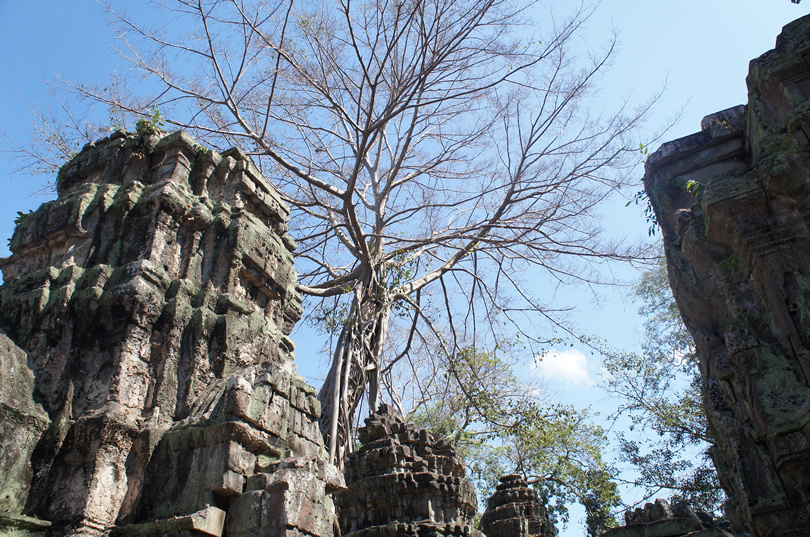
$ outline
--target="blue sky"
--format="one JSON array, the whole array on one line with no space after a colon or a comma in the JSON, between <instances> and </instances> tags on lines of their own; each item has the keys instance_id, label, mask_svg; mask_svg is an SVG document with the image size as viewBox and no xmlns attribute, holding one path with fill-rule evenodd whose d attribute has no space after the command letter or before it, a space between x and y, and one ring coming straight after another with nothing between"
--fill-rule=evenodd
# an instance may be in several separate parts
<instances>
[{"instance_id":1,"label":"blue sky","mask_svg":"<svg viewBox=\"0 0 810 537\"><path fill-rule=\"evenodd\" d=\"M602 100L606 104L627 96L639 102L664 89L649 125L652 132L681 111L681 119L663 138L668 141L697 131L702 116L746 102L745 78L749 61L773 47L781 26L810 12L810 0L796 6L788 0L687 0L668 2L625 0L603 0L583 34L584 43L597 48L615 28L622 46L609 74L604 78ZM57 74L72 81L104 81L109 71L126 68L108 45L114 38L98 4L90 0L0 0L0 104L0 131L22 140L31 123L25 100L36 103L45 91L43 81ZM612 347L633 348L637 343L640 321L635 313L637 306L627 299L627 288L605 289L596 302L591 294L575 289L570 296L578 303L577 319L582 329L605 338ZM608 409L603 393L593 387L599 376L599 361L583 349L559 349L568 353L527 371L529 375L542 373L545 384L573 403ZM15 161L5 153L0 160L0 256L8 255L6 240L12 234L15 212L33 210L49 197L37 193L53 178L15 173ZM604 210L606 228L613 234L645 238L647 226L637 208L624 208L624 200L616 200ZM316 357L319 345L315 338L298 331L296 338L299 367L313 381L323 360ZM575 512L564 537L583 534ZM632 280L633 274L624 270L621 275Z\"/></svg>"}]
</instances>

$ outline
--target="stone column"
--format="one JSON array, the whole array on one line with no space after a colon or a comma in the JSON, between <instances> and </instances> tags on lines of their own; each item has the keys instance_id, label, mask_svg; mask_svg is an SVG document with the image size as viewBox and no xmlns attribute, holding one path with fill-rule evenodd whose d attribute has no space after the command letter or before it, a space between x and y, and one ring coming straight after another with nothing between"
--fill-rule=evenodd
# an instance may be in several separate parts
<instances>
[{"instance_id":1,"label":"stone column","mask_svg":"<svg viewBox=\"0 0 810 537\"><path fill-rule=\"evenodd\" d=\"M810 536L810 282L810 16L787 25L777 39L776 48L751 62L748 80L749 104L705 117L701 132L663 145L648 161L644 183L662 231L671 285L686 324L695 339L703 381L704 406L717 447L713 455L721 483L731 498L726 511L736 531L749 530L753 536Z\"/></svg>"}]
</instances>

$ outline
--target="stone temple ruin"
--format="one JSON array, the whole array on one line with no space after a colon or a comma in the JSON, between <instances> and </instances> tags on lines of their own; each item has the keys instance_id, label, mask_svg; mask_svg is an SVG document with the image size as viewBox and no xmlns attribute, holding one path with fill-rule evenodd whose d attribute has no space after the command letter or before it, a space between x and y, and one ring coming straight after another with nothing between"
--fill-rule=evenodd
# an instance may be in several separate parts
<instances>
[{"instance_id":1,"label":"stone temple ruin","mask_svg":"<svg viewBox=\"0 0 810 537\"><path fill-rule=\"evenodd\" d=\"M513 474L502 477L493 494L487 501L487 508L481 519L481 530L489 537L508 537L529 535L539 537L553 537L556 533L554 526L548 519L546 509L539 501L537 491L529 486L527 482L519 475Z\"/></svg>"},{"instance_id":2,"label":"stone temple ruin","mask_svg":"<svg viewBox=\"0 0 810 537\"><path fill-rule=\"evenodd\" d=\"M758 536L810 536L810 232L810 16L785 26L774 49L751 62L748 79L749 103L703 118L702 132L665 144L648 159L644 184L662 231L671 285L686 324L695 339L703 381L704 405L717 446L712 456L722 484L731 499L725 510L734 528Z\"/></svg>"},{"instance_id":3,"label":"stone temple ruin","mask_svg":"<svg viewBox=\"0 0 810 537\"><path fill-rule=\"evenodd\" d=\"M472 485L464 477L464 466L452 443L425 430L418 430L390 412L384 404L380 412L366 419L366 426L359 429L358 434L361 445L358 450L350 454L346 463L345 476L347 490L336 498L341 526L346 535L357 537L370 537L388 535L411 537L428 534L438 537L464 536L473 537L485 537L472 524L477 508L476 494Z\"/></svg>"},{"instance_id":4,"label":"stone temple ruin","mask_svg":"<svg viewBox=\"0 0 810 537\"><path fill-rule=\"evenodd\" d=\"M58 198L22 218L11 241L12 255L0 262L4 277L0 296L0 425L0 535L171 537L203 536L330 537L336 534L484 537L472 524L478 501L453 445L380 410L359 433L362 446L347 463L346 477L326 461L317 422L321 411L314 391L296 372L289 334L302 312L292 260L295 243L287 234L288 209L272 186L237 149L220 154L203 149L184 133L143 137L119 132L88 146L61 170L58 180Z\"/></svg>"},{"instance_id":5,"label":"stone temple ruin","mask_svg":"<svg viewBox=\"0 0 810 537\"><path fill-rule=\"evenodd\" d=\"M296 372L290 332L302 313L292 260L295 243L287 233L288 210L275 189L237 149L220 154L201 147L185 134L138 136L117 132L88 146L59 172L57 199L20 218L6 259L0 260L4 280L0 294L0 536L249 537L437 537L550 537L556 533L533 489L518 476L503 477L476 529L476 498L455 448L442 438L414 428L385 408L368 418L343 474L326 462L317 423L321 411L314 391ZM663 232L673 290L698 347L708 415L718 445L714 457L722 483L732 499L726 509L734 531L755 536L810 536L810 246L810 103L810 16L786 26L775 49L750 64L749 103L705 118L702 132L665 145L648 160L645 184ZM626 525L609 531L604 537L729 536L728 530L687 507L659 502L626 514Z\"/></svg>"},{"instance_id":6,"label":"stone temple ruin","mask_svg":"<svg viewBox=\"0 0 810 537\"><path fill-rule=\"evenodd\" d=\"M733 537L733 534L727 531L729 524L716 521L708 514L694 511L684 502L680 502L671 507L666 501L658 499L653 503L647 503L644 507L625 512L625 526L612 529L604 533L601 537Z\"/></svg>"},{"instance_id":7,"label":"stone temple ruin","mask_svg":"<svg viewBox=\"0 0 810 537\"><path fill-rule=\"evenodd\" d=\"M0 308L3 389L0 412L5 438L0 445L0 527L13 528L18 534L107 535L112 528L120 535L255 534L269 518L286 521L278 530L327 537L333 534L331 493L343 487L341 474L320 459L322 448L317 422L319 407L314 390L296 373L292 358L293 344L287 336L302 313L290 254L295 245L286 233L288 210L272 188L238 151L219 154L203 150L184 134L142 139L118 132L85 148L58 176L58 198L21 219L11 242L12 255L1 262L5 281L0 291Z\"/></svg>"}]
</instances>

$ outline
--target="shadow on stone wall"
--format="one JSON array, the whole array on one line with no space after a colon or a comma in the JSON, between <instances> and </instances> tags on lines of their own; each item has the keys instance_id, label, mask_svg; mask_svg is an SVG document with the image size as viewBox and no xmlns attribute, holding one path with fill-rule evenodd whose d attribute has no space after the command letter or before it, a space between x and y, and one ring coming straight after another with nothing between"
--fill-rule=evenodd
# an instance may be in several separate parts
<instances>
[{"instance_id":1,"label":"shadow on stone wall","mask_svg":"<svg viewBox=\"0 0 810 537\"><path fill-rule=\"evenodd\" d=\"M648 161L644 184L662 230L671 285L686 324L695 339L703 381L704 404L717 447L712 455L722 484L731 499L725 508L736 532L748 530L753 536L810 536L810 282L810 60L810 16L786 25L777 40L776 48L750 63L748 104L705 117L699 133L663 145Z\"/></svg>"}]
</instances>

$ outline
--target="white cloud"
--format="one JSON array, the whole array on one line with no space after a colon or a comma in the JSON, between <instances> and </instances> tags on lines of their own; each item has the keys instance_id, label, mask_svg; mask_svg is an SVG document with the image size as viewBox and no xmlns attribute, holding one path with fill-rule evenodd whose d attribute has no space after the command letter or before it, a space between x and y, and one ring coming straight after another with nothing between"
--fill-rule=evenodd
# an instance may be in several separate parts
<instances>
[{"instance_id":1,"label":"white cloud","mask_svg":"<svg viewBox=\"0 0 810 537\"><path fill-rule=\"evenodd\" d=\"M553 349L547 352L540 358L535 361L534 368L538 373L540 377L548 382L560 381L572 385L589 386L594 384L593 379L589 376L587 358L583 353L576 349L560 350Z\"/></svg>"}]
</instances>

